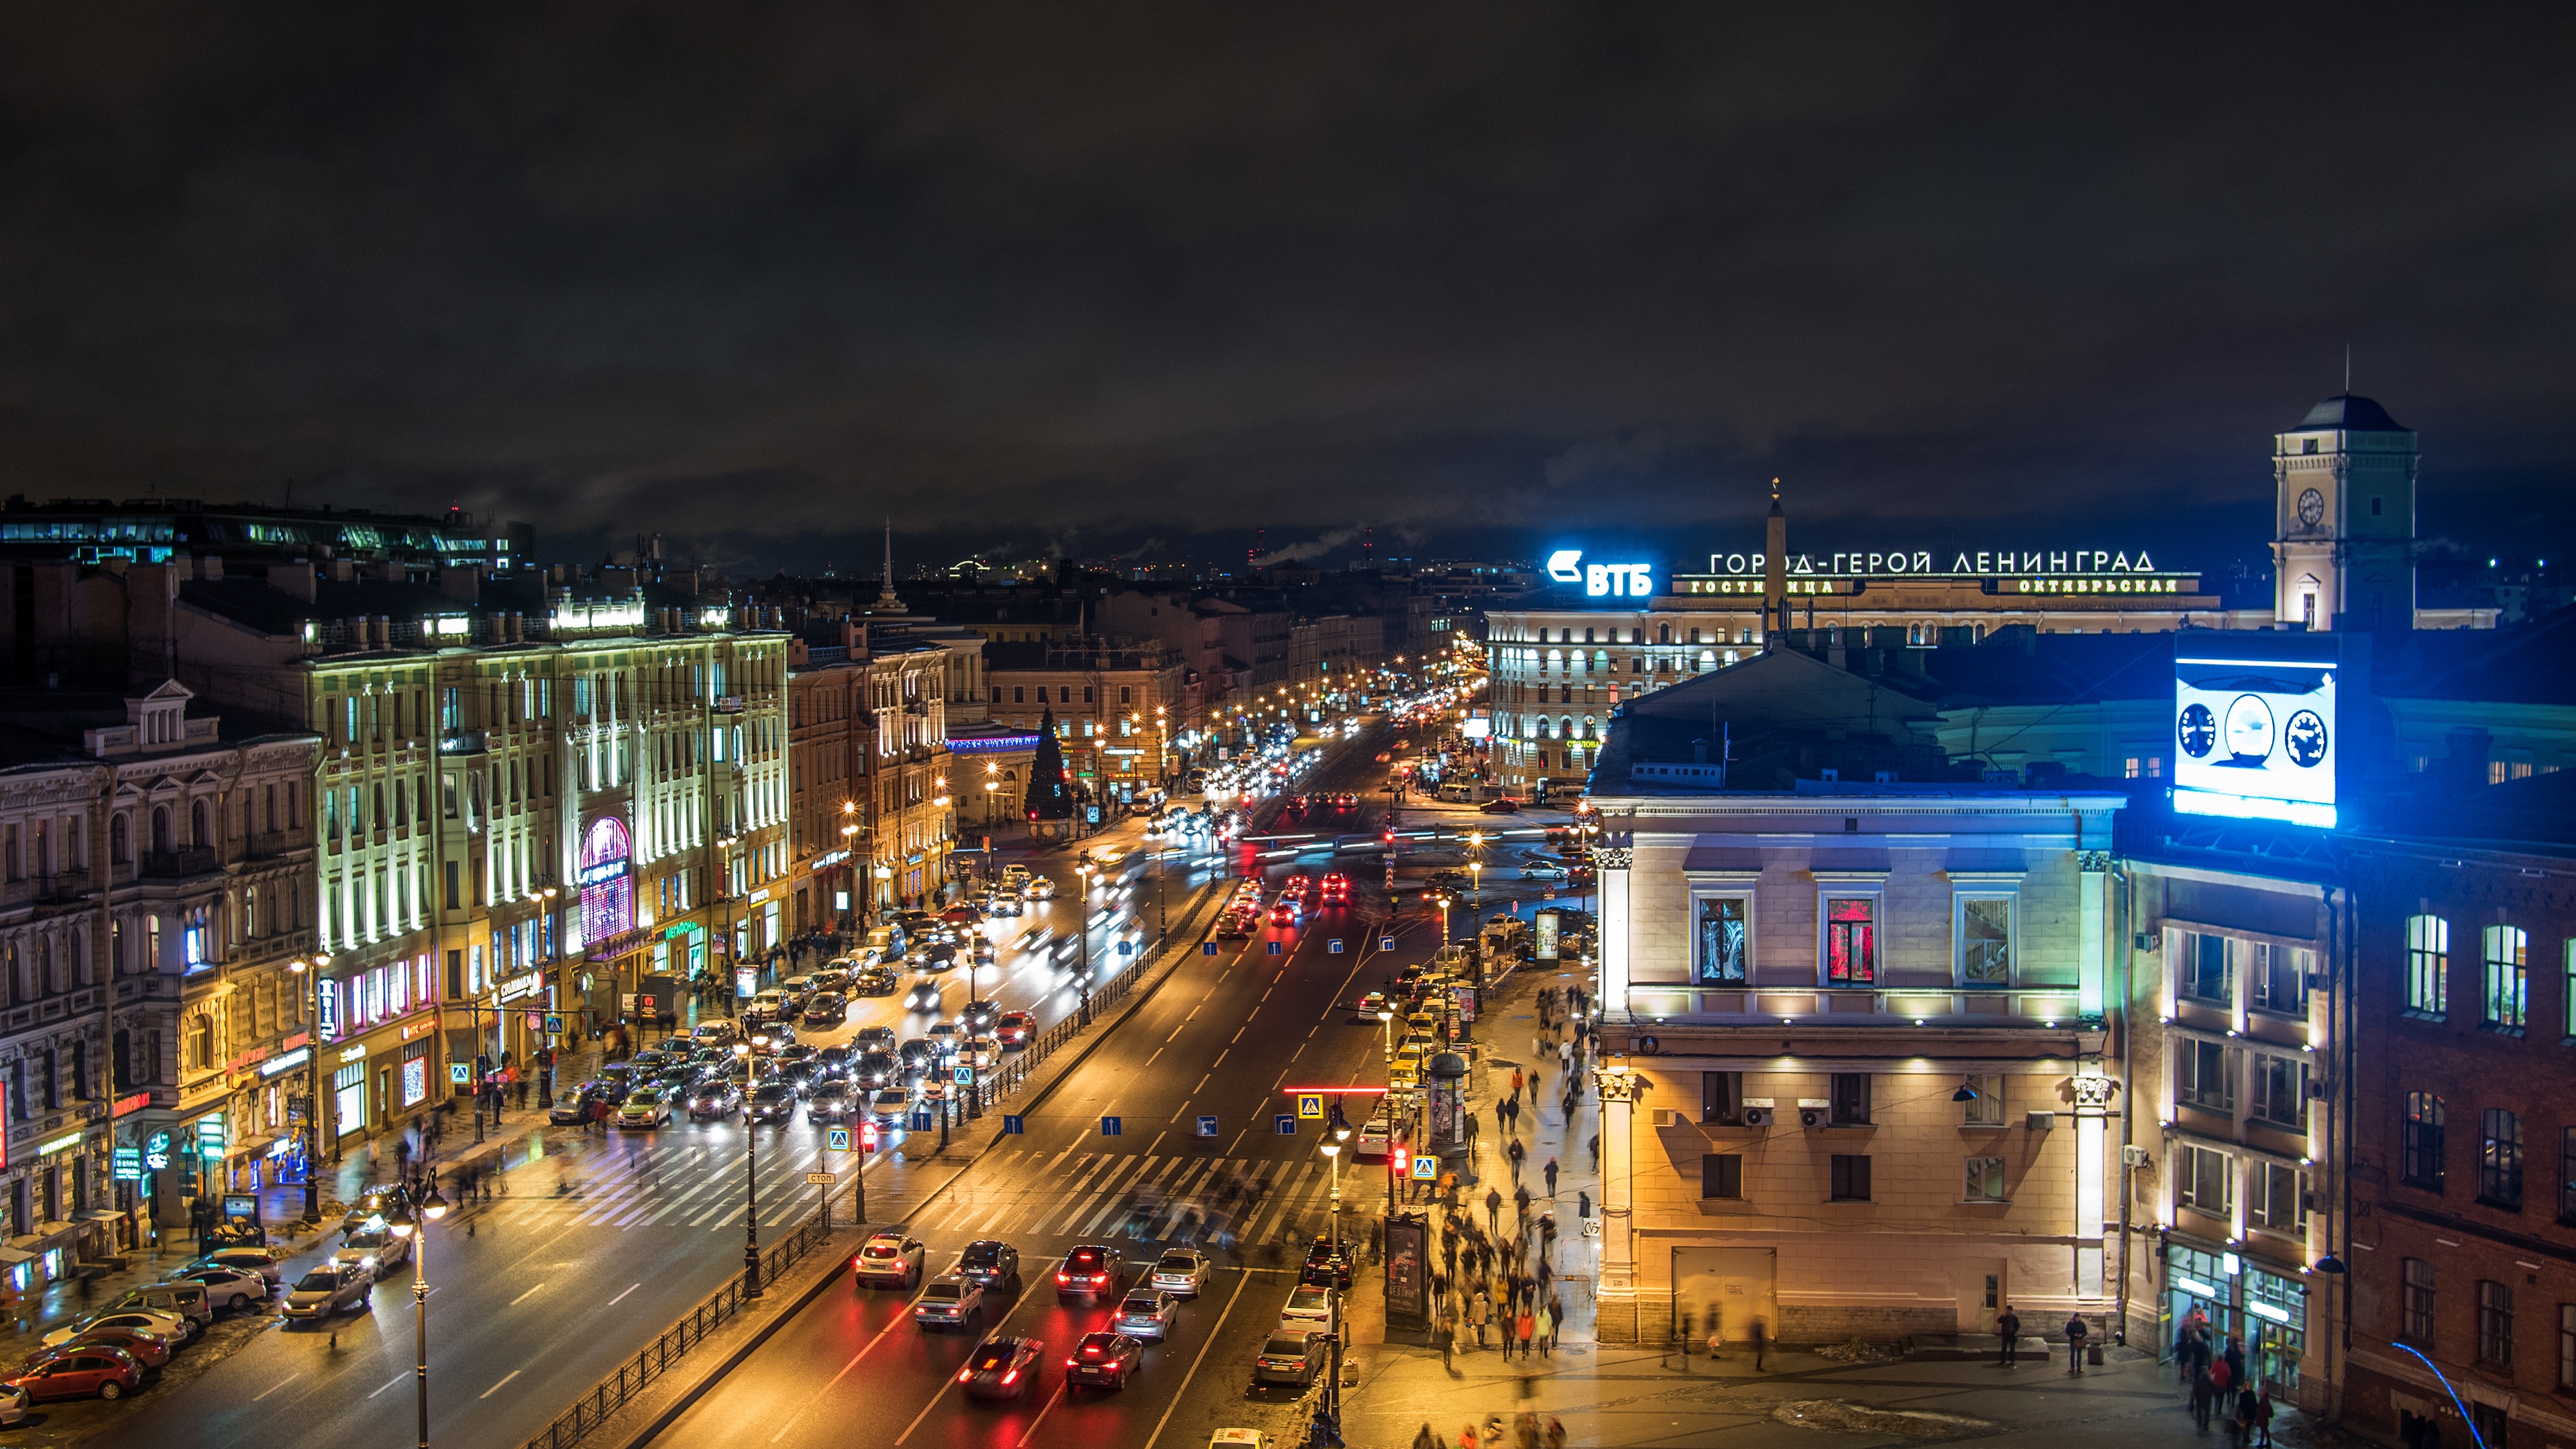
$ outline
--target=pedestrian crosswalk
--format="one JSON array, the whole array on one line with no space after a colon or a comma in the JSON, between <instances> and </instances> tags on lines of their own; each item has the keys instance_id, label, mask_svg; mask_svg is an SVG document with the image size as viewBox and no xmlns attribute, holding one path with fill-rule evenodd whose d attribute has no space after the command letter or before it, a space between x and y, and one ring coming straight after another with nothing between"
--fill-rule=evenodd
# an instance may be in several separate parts
<instances>
[{"instance_id":1,"label":"pedestrian crosswalk","mask_svg":"<svg viewBox=\"0 0 2576 1449\"><path fill-rule=\"evenodd\" d=\"M1185 1155L1019 1149L990 1154L954 1183L916 1226L978 1239L1121 1238L1138 1241L1241 1246L1301 1242L1325 1231L1331 1214L1331 1175L1323 1163ZM505 1174L485 1211L498 1220L622 1230L739 1228L746 1218L746 1170L739 1135L693 1141L670 1137L617 1139L534 1160ZM835 1170L845 1192L855 1155L824 1152L821 1140L763 1140L756 1179L765 1222L810 1211L820 1190L804 1181L808 1171ZM899 1164L869 1174L871 1195L900 1190Z\"/></svg>"}]
</instances>

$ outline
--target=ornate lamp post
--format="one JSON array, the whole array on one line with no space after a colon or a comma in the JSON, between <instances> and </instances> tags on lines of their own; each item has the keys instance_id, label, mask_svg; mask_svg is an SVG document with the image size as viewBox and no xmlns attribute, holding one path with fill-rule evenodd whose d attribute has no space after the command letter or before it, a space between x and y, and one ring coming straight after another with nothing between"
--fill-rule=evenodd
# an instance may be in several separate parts
<instances>
[{"instance_id":1,"label":"ornate lamp post","mask_svg":"<svg viewBox=\"0 0 2576 1449\"><path fill-rule=\"evenodd\" d=\"M758 1238L756 1155L757 1127L751 1117L747 1091L745 1108L746 1136L746 1192L747 1202L744 1298L757 1301L762 1295ZM755 1048L767 1044L766 1035L755 1035L750 1043L736 1042L732 1051L746 1066L746 1087L752 1086L756 1068L752 1058Z\"/></svg>"},{"instance_id":2,"label":"ornate lamp post","mask_svg":"<svg viewBox=\"0 0 2576 1449\"><path fill-rule=\"evenodd\" d=\"M419 1205L419 1216L416 1220L410 1208L402 1208L387 1224L396 1237L413 1240L413 1264L415 1315L417 1428L418 1449L429 1449L428 1368L426 1358L425 1300L429 1290L426 1278L425 1254L428 1223L443 1218L450 1206L437 1190L433 1173L431 1190Z\"/></svg>"}]
</instances>

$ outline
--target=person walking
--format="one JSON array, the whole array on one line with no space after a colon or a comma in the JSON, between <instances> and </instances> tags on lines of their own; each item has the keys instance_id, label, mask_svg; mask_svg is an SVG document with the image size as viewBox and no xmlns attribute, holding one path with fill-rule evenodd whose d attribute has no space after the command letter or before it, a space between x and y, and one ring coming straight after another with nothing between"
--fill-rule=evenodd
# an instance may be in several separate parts
<instances>
[{"instance_id":1,"label":"person walking","mask_svg":"<svg viewBox=\"0 0 2576 1449\"><path fill-rule=\"evenodd\" d=\"M1530 1354L1536 1331L1536 1316L1530 1303L1525 1298L1515 1321L1520 1357L1525 1365Z\"/></svg>"},{"instance_id":2,"label":"person walking","mask_svg":"<svg viewBox=\"0 0 2576 1449\"><path fill-rule=\"evenodd\" d=\"M1510 1079L1510 1093L1506 1101L1516 1102L1524 1088L1525 1080L1523 1071L1516 1066Z\"/></svg>"},{"instance_id":3,"label":"person walking","mask_svg":"<svg viewBox=\"0 0 2576 1449\"><path fill-rule=\"evenodd\" d=\"M1546 1347L1551 1356L1559 1341L1565 1311L1561 1296L1551 1293L1546 1308Z\"/></svg>"},{"instance_id":4,"label":"person walking","mask_svg":"<svg viewBox=\"0 0 2576 1449\"><path fill-rule=\"evenodd\" d=\"M1499 1235L1499 1210L1504 1200L1498 1188L1490 1188L1485 1200L1488 1211L1489 1231Z\"/></svg>"},{"instance_id":5,"label":"person walking","mask_svg":"<svg viewBox=\"0 0 2576 1449\"><path fill-rule=\"evenodd\" d=\"M1438 1331L1438 1339L1443 1358L1444 1370L1454 1372L1454 1359L1456 1328L1454 1317L1445 1310Z\"/></svg>"},{"instance_id":6,"label":"person walking","mask_svg":"<svg viewBox=\"0 0 2576 1449\"><path fill-rule=\"evenodd\" d=\"M1506 1152L1512 1166L1513 1179L1517 1184L1527 1156L1527 1149L1516 1135L1510 1142Z\"/></svg>"},{"instance_id":7,"label":"person walking","mask_svg":"<svg viewBox=\"0 0 2576 1449\"><path fill-rule=\"evenodd\" d=\"M1766 1326L1763 1319L1755 1317L1750 1326L1750 1337L1754 1354L1754 1366L1757 1372L1762 1371L1766 1346Z\"/></svg>"},{"instance_id":8,"label":"person walking","mask_svg":"<svg viewBox=\"0 0 2576 1449\"><path fill-rule=\"evenodd\" d=\"M1542 1449L1565 1449L1567 1442L1567 1432L1559 1418L1551 1415L1546 1430Z\"/></svg>"},{"instance_id":9,"label":"person walking","mask_svg":"<svg viewBox=\"0 0 2576 1449\"><path fill-rule=\"evenodd\" d=\"M1444 1449L1438 1438L1425 1420L1412 1443L1411 1449Z\"/></svg>"},{"instance_id":10,"label":"person walking","mask_svg":"<svg viewBox=\"0 0 2576 1449\"><path fill-rule=\"evenodd\" d=\"M1521 1229L1526 1232L1529 1219L1532 1196L1526 1185L1518 1185L1513 1196Z\"/></svg>"},{"instance_id":11,"label":"person walking","mask_svg":"<svg viewBox=\"0 0 2576 1449\"><path fill-rule=\"evenodd\" d=\"M1548 1196L1552 1199L1556 1196L1559 1168L1556 1158L1552 1156L1547 1159L1543 1170Z\"/></svg>"},{"instance_id":12,"label":"person walking","mask_svg":"<svg viewBox=\"0 0 2576 1449\"><path fill-rule=\"evenodd\" d=\"M2272 1449L2272 1426L2276 1408L2268 1384L2263 1390L2258 1400L2254 1422L2254 1428L2259 1437L2259 1449Z\"/></svg>"},{"instance_id":13,"label":"person walking","mask_svg":"<svg viewBox=\"0 0 2576 1449\"><path fill-rule=\"evenodd\" d=\"M2017 1348L2022 1326L2017 1314L2008 1303L1996 1324L2001 1346L1999 1363L2002 1368L2011 1369L2017 1367Z\"/></svg>"},{"instance_id":14,"label":"person walking","mask_svg":"<svg viewBox=\"0 0 2576 1449\"><path fill-rule=\"evenodd\" d=\"M1592 1171L1597 1173L1599 1169L1599 1137L1597 1133L1588 1138L1588 1149L1590 1157L1590 1166Z\"/></svg>"},{"instance_id":15,"label":"person walking","mask_svg":"<svg viewBox=\"0 0 2576 1449\"><path fill-rule=\"evenodd\" d=\"M2239 1386L2231 1427L2231 1438L2245 1449L2252 1449L2257 1422L2261 1409L2261 1401L2252 1386Z\"/></svg>"},{"instance_id":16,"label":"person walking","mask_svg":"<svg viewBox=\"0 0 2576 1449\"><path fill-rule=\"evenodd\" d=\"M2225 1358L2229 1368L2231 1381L2241 1385L2246 1381L2246 1355L2240 1335L2232 1334L2228 1337L2225 1353Z\"/></svg>"},{"instance_id":17,"label":"person walking","mask_svg":"<svg viewBox=\"0 0 2576 1449\"><path fill-rule=\"evenodd\" d=\"M2071 1314L2065 1330L2068 1346L2069 1376L2081 1376L2084 1370L2086 1345L2089 1334L2089 1327L2081 1314Z\"/></svg>"},{"instance_id":18,"label":"person walking","mask_svg":"<svg viewBox=\"0 0 2576 1449\"><path fill-rule=\"evenodd\" d=\"M2216 1395L2211 1373L2207 1367L2187 1358L2190 1376L2190 1412L2197 1434L2207 1434L2213 1405Z\"/></svg>"}]
</instances>

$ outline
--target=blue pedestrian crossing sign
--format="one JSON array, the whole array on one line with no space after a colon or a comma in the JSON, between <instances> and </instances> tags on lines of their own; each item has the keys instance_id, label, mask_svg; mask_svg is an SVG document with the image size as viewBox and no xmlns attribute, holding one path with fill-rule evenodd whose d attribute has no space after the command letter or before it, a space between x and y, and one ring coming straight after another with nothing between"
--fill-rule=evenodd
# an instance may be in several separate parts
<instances>
[{"instance_id":1,"label":"blue pedestrian crossing sign","mask_svg":"<svg viewBox=\"0 0 2576 1449\"><path fill-rule=\"evenodd\" d=\"M1297 1135L1297 1119L1291 1114L1277 1114L1274 1119L1276 1134L1281 1135Z\"/></svg>"},{"instance_id":2,"label":"blue pedestrian crossing sign","mask_svg":"<svg viewBox=\"0 0 2576 1449\"><path fill-rule=\"evenodd\" d=\"M1282 943L1274 940L1266 943L1267 949L1267 954L1275 956L1282 954Z\"/></svg>"},{"instance_id":3,"label":"blue pedestrian crossing sign","mask_svg":"<svg viewBox=\"0 0 2576 1449\"><path fill-rule=\"evenodd\" d=\"M1202 1115L1197 1118L1197 1136L1211 1138L1218 1135L1219 1117L1212 1115Z\"/></svg>"},{"instance_id":4,"label":"blue pedestrian crossing sign","mask_svg":"<svg viewBox=\"0 0 2576 1449\"><path fill-rule=\"evenodd\" d=\"M1301 1093L1296 1096L1296 1114L1300 1119L1321 1120L1325 1117L1324 1098L1321 1093Z\"/></svg>"},{"instance_id":5,"label":"blue pedestrian crossing sign","mask_svg":"<svg viewBox=\"0 0 2576 1449\"><path fill-rule=\"evenodd\" d=\"M1436 1181L1439 1168L1438 1158L1426 1154L1414 1158L1410 1173L1415 1180Z\"/></svg>"},{"instance_id":6,"label":"blue pedestrian crossing sign","mask_svg":"<svg viewBox=\"0 0 2576 1449\"><path fill-rule=\"evenodd\" d=\"M1003 1126L1002 1130L1005 1135L1024 1135L1024 1120L1022 1116L1014 1114L1006 1114L1003 1119Z\"/></svg>"},{"instance_id":7,"label":"blue pedestrian crossing sign","mask_svg":"<svg viewBox=\"0 0 2576 1449\"><path fill-rule=\"evenodd\" d=\"M827 1150L837 1152L845 1152L850 1150L850 1132L846 1126L836 1126L827 1129Z\"/></svg>"},{"instance_id":8,"label":"blue pedestrian crossing sign","mask_svg":"<svg viewBox=\"0 0 2576 1449\"><path fill-rule=\"evenodd\" d=\"M971 1066L965 1065L957 1065L952 1068L952 1080L954 1084L964 1086L971 1086L973 1082L973 1070Z\"/></svg>"},{"instance_id":9,"label":"blue pedestrian crossing sign","mask_svg":"<svg viewBox=\"0 0 2576 1449\"><path fill-rule=\"evenodd\" d=\"M1202 942L1201 949L1204 956L1214 957L1219 954L1219 947L1217 942L1213 941Z\"/></svg>"},{"instance_id":10,"label":"blue pedestrian crossing sign","mask_svg":"<svg viewBox=\"0 0 2576 1449\"><path fill-rule=\"evenodd\" d=\"M1389 935L1379 938L1379 950L1384 951L1392 951L1396 949L1396 938Z\"/></svg>"},{"instance_id":11,"label":"blue pedestrian crossing sign","mask_svg":"<svg viewBox=\"0 0 2576 1449\"><path fill-rule=\"evenodd\" d=\"M1116 1116L1102 1116L1101 1121L1101 1133L1105 1136L1116 1136L1121 1135L1122 1120Z\"/></svg>"}]
</instances>

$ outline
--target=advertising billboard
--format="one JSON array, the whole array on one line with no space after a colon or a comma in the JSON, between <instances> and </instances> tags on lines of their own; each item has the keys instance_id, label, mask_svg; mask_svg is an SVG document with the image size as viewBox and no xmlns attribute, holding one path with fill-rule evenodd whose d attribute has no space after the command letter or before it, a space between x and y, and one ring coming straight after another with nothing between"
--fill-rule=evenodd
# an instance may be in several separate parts
<instances>
[{"instance_id":1,"label":"advertising billboard","mask_svg":"<svg viewBox=\"0 0 2576 1449\"><path fill-rule=\"evenodd\" d=\"M2286 648L2269 640L2183 640L2176 659L2174 806L2179 812L2275 820L2330 829L2337 821L2337 665L2332 640L2293 636L2296 645Z\"/></svg>"}]
</instances>

